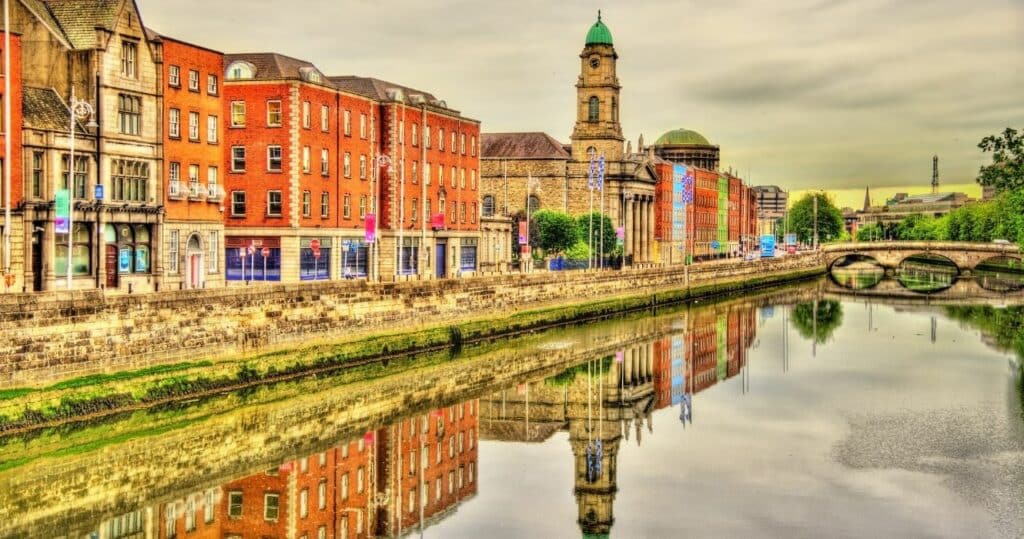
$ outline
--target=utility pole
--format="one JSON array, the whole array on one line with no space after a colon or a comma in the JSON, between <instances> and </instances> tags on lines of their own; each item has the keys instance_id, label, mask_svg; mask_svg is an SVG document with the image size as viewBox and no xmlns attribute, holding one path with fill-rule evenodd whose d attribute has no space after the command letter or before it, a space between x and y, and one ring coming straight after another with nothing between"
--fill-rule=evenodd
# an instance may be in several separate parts
<instances>
[{"instance_id":1,"label":"utility pole","mask_svg":"<svg viewBox=\"0 0 1024 539\"><path fill-rule=\"evenodd\" d=\"M819 242L818 233L818 195L816 192L813 196L813 246L814 250L818 250L818 240Z\"/></svg>"}]
</instances>

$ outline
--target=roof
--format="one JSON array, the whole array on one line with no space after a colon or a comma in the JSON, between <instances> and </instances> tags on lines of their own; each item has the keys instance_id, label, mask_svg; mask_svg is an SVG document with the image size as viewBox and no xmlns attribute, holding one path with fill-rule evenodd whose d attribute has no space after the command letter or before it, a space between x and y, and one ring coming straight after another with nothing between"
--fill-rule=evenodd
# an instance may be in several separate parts
<instances>
[{"instance_id":1,"label":"roof","mask_svg":"<svg viewBox=\"0 0 1024 539\"><path fill-rule=\"evenodd\" d=\"M239 53L225 54L224 59L225 66L230 66L233 62L242 61L252 64L255 68L254 80L303 79L301 69L306 68L317 69L315 65L308 61L295 58L278 53L262 52L260 53Z\"/></svg>"},{"instance_id":2,"label":"roof","mask_svg":"<svg viewBox=\"0 0 1024 539\"><path fill-rule=\"evenodd\" d=\"M23 89L22 111L24 127L31 128L67 132L70 121L69 111L63 99L51 88L38 88L26 86ZM79 121L77 133L88 134L82 127Z\"/></svg>"},{"instance_id":3,"label":"roof","mask_svg":"<svg viewBox=\"0 0 1024 539\"><path fill-rule=\"evenodd\" d=\"M679 128L665 133L658 138L654 145L656 146L669 145L696 145L711 146L711 143L702 135L698 132L682 128Z\"/></svg>"},{"instance_id":4,"label":"roof","mask_svg":"<svg viewBox=\"0 0 1024 539\"><path fill-rule=\"evenodd\" d=\"M340 90L371 98L380 101L391 101L392 97L388 95L388 90L401 90L402 94L401 101L409 105L420 105L421 103L413 102L412 96L419 95L423 96L427 104L436 107L450 110L445 102L428 92L375 78L350 75L328 77L333 84Z\"/></svg>"},{"instance_id":5,"label":"roof","mask_svg":"<svg viewBox=\"0 0 1024 539\"><path fill-rule=\"evenodd\" d=\"M602 22L600 11L598 11L598 20L590 28L587 34L585 45L602 44L609 45L613 44L611 33L609 28Z\"/></svg>"},{"instance_id":6,"label":"roof","mask_svg":"<svg viewBox=\"0 0 1024 539\"><path fill-rule=\"evenodd\" d=\"M569 159L570 155L560 142L543 132L524 132L520 133L481 133L481 157L486 158Z\"/></svg>"},{"instance_id":7,"label":"roof","mask_svg":"<svg viewBox=\"0 0 1024 539\"><path fill-rule=\"evenodd\" d=\"M43 0L44 4L48 7L50 15L55 19L64 35L75 49L92 49L97 47L96 27L112 29L116 18L125 0Z\"/></svg>"}]
</instances>

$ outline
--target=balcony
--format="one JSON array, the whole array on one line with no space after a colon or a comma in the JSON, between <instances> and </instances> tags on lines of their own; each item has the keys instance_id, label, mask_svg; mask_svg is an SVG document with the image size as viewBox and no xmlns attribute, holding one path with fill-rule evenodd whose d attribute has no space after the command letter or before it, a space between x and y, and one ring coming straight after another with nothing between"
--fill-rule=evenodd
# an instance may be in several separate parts
<instances>
[{"instance_id":1,"label":"balcony","mask_svg":"<svg viewBox=\"0 0 1024 539\"><path fill-rule=\"evenodd\" d=\"M190 182L189 187L189 191L188 195L190 200L201 200L205 198L207 194L207 191L205 187L197 182Z\"/></svg>"},{"instance_id":2,"label":"balcony","mask_svg":"<svg viewBox=\"0 0 1024 539\"><path fill-rule=\"evenodd\" d=\"M180 200L184 199L186 194L180 181L173 181L173 180L169 182L168 198L172 200Z\"/></svg>"},{"instance_id":3,"label":"balcony","mask_svg":"<svg viewBox=\"0 0 1024 539\"><path fill-rule=\"evenodd\" d=\"M219 185L215 184L209 184L207 187L207 197L210 202L219 202L223 200L224 196L223 189Z\"/></svg>"}]
</instances>

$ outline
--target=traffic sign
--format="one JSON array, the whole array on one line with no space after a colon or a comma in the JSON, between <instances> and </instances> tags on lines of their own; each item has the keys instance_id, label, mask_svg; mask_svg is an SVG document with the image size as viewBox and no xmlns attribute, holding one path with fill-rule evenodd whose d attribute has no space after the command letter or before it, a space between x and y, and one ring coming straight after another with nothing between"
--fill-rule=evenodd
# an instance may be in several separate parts
<instances>
[{"instance_id":1,"label":"traffic sign","mask_svg":"<svg viewBox=\"0 0 1024 539\"><path fill-rule=\"evenodd\" d=\"M262 247L261 254L263 258L268 258L270 254L270 249L266 247Z\"/></svg>"},{"instance_id":2,"label":"traffic sign","mask_svg":"<svg viewBox=\"0 0 1024 539\"><path fill-rule=\"evenodd\" d=\"M717 250L720 248L720 244L718 240L713 240L711 243L711 247L713 250Z\"/></svg>"},{"instance_id":3,"label":"traffic sign","mask_svg":"<svg viewBox=\"0 0 1024 539\"><path fill-rule=\"evenodd\" d=\"M318 239L312 239L310 242L310 247L315 251L319 250L320 248L320 243Z\"/></svg>"}]
</instances>

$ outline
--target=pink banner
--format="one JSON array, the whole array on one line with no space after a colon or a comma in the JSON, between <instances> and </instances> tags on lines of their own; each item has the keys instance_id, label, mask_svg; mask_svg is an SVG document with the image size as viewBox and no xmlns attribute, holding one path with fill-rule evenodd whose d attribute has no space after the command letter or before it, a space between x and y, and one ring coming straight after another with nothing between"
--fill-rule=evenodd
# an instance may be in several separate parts
<instances>
[{"instance_id":1,"label":"pink banner","mask_svg":"<svg viewBox=\"0 0 1024 539\"><path fill-rule=\"evenodd\" d=\"M365 233L365 238L366 242L371 243L375 241L375 228L376 230L375 215L373 214L367 214L364 219Z\"/></svg>"}]
</instances>

